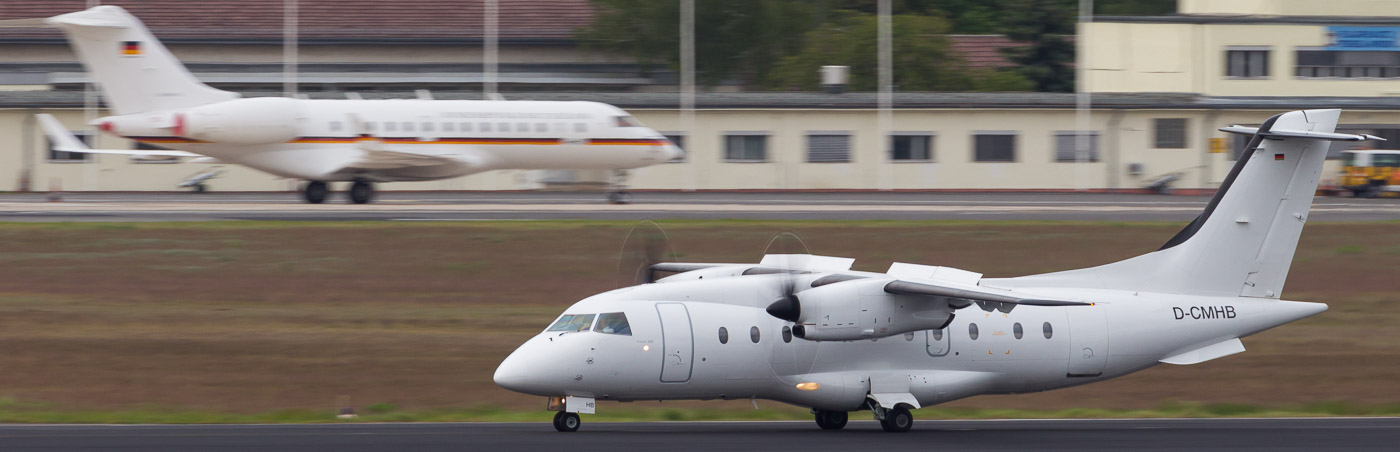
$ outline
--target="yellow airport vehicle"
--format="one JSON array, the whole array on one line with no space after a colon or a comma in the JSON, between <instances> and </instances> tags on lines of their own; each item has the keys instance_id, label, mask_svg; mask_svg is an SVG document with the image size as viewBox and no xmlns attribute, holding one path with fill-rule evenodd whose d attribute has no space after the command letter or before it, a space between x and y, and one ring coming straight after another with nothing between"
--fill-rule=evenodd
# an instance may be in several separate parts
<instances>
[{"instance_id":1,"label":"yellow airport vehicle","mask_svg":"<svg viewBox=\"0 0 1400 452\"><path fill-rule=\"evenodd\" d=\"M1340 177L1340 185L1342 189L1352 192L1356 197L1374 197L1384 192L1391 191L1400 191L1400 150L1350 150L1344 152L1345 158Z\"/></svg>"}]
</instances>

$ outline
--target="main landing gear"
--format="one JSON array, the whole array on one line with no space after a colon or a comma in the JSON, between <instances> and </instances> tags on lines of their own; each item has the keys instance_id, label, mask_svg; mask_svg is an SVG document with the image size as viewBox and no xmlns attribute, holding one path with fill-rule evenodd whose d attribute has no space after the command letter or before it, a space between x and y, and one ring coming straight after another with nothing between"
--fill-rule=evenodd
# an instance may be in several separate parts
<instances>
[{"instance_id":1,"label":"main landing gear","mask_svg":"<svg viewBox=\"0 0 1400 452\"><path fill-rule=\"evenodd\" d=\"M885 410L883 417L878 418L884 431L889 432L908 432L912 427L913 421L912 414L905 406L901 405L891 409ZM877 410L877 417L879 412Z\"/></svg>"},{"instance_id":2,"label":"main landing gear","mask_svg":"<svg viewBox=\"0 0 1400 452\"><path fill-rule=\"evenodd\" d=\"M848 413L844 411L813 410L816 422L819 427L824 430L839 430L845 427L848 421Z\"/></svg>"},{"instance_id":3,"label":"main landing gear","mask_svg":"<svg viewBox=\"0 0 1400 452\"><path fill-rule=\"evenodd\" d=\"M553 425L557 432L574 432L578 430L581 425L581 419L577 413L565 412L557 412L553 420Z\"/></svg>"},{"instance_id":4,"label":"main landing gear","mask_svg":"<svg viewBox=\"0 0 1400 452\"><path fill-rule=\"evenodd\" d=\"M326 182L318 181L309 181L303 185L302 194L306 202L313 204L319 204L324 203L328 196L330 191ZM372 182L361 180L357 180L352 183L348 193L351 202L358 204L365 204L371 202L375 194L375 190Z\"/></svg>"}]
</instances>

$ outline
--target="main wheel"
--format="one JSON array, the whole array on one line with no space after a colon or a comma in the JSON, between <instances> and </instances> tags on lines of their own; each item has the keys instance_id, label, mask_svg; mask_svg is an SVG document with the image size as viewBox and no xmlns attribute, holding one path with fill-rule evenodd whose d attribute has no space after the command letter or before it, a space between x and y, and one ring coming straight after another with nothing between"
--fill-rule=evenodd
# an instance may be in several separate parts
<instances>
[{"instance_id":1,"label":"main wheel","mask_svg":"<svg viewBox=\"0 0 1400 452\"><path fill-rule=\"evenodd\" d=\"M629 204L632 197L630 192L623 190L618 191L609 191L606 196L609 203L614 204Z\"/></svg>"},{"instance_id":2,"label":"main wheel","mask_svg":"<svg viewBox=\"0 0 1400 452\"><path fill-rule=\"evenodd\" d=\"M574 432L578 430L581 425L581 421L579 417L576 413L560 412L555 415L553 424L555 429L560 432Z\"/></svg>"},{"instance_id":3,"label":"main wheel","mask_svg":"<svg viewBox=\"0 0 1400 452\"><path fill-rule=\"evenodd\" d=\"M848 419L848 414L843 411L831 411L819 410L815 415L815 420L819 427L825 430L838 430L843 428L847 425Z\"/></svg>"},{"instance_id":4,"label":"main wheel","mask_svg":"<svg viewBox=\"0 0 1400 452\"><path fill-rule=\"evenodd\" d=\"M352 185L349 191L349 195L352 202L356 204L365 204L371 202L375 192L372 182L357 180Z\"/></svg>"},{"instance_id":5,"label":"main wheel","mask_svg":"<svg viewBox=\"0 0 1400 452\"><path fill-rule=\"evenodd\" d=\"M308 181L303 188L303 197L308 203L315 204L319 204L324 202L328 194L327 184L325 182L315 181Z\"/></svg>"},{"instance_id":6,"label":"main wheel","mask_svg":"<svg viewBox=\"0 0 1400 452\"><path fill-rule=\"evenodd\" d=\"M881 423L883 430L887 432L906 432L911 429L913 421L912 415L907 408L900 406L888 411Z\"/></svg>"}]
</instances>

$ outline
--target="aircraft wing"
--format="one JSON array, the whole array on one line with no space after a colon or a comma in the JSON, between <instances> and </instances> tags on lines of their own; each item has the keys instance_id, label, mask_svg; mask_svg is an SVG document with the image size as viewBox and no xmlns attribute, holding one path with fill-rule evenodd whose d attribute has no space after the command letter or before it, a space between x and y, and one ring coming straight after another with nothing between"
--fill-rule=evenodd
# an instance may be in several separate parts
<instances>
[{"instance_id":1,"label":"aircraft wing","mask_svg":"<svg viewBox=\"0 0 1400 452\"><path fill-rule=\"evenodd\" d=\"M1024 297L1014 292L981 288L961 287L900 280L894 280L884 285L884 292L893 294L937 297L947 299L954 308L968 307L972 302L976 302L985 310L999 309L1005 311L1015 305L1048 306L1088 306L1092 303L1073 301ZM967 300L962 303L957 300Z\"/></svg>"},{"instance_id":2,"label":"aircraft wing","mask_svg":"<svg viewBox=\"0 0 1400 452\"><path fill-rule=\"evenodd\" d=\"M199 154L184 151L170 150L135 150L113 149L91 149L75 136L55 118L49 114L37 114L37 118L46 135L52 140L54 150L64 152L98 154L111 154L150 157L204 157Z\"/></svg>"}]
</instances>

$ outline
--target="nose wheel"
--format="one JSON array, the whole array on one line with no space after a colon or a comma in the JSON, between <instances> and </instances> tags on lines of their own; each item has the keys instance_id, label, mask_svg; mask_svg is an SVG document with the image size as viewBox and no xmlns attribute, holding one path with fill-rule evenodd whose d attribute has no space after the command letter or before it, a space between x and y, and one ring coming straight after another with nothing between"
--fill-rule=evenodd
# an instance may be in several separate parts
<instances>
[{"instance_id":1,"label":"nose wheel","mask_svg":"<svg viewBox=\"0 0 1400 452\"><path fill-rule=\"evenodd\" d=\"M627 170L614 170L612 174L612 179L610 183L610 187L606 194L607 201L611 204L631 204L632 194L628 191L626 183L629 175Z\"/></svg>"},{"instance_id":2,"label":"nose wheel","mask_svg":"<svg viewBox=\"0 0 1400 452\"><path fill-rule=\"evenodd\" d=\"M577 413L565 412L559 412L554 416L553 425L557 432L574 432L578 430L581 425L581 420Z\"/></svg>"}]
</instances>

